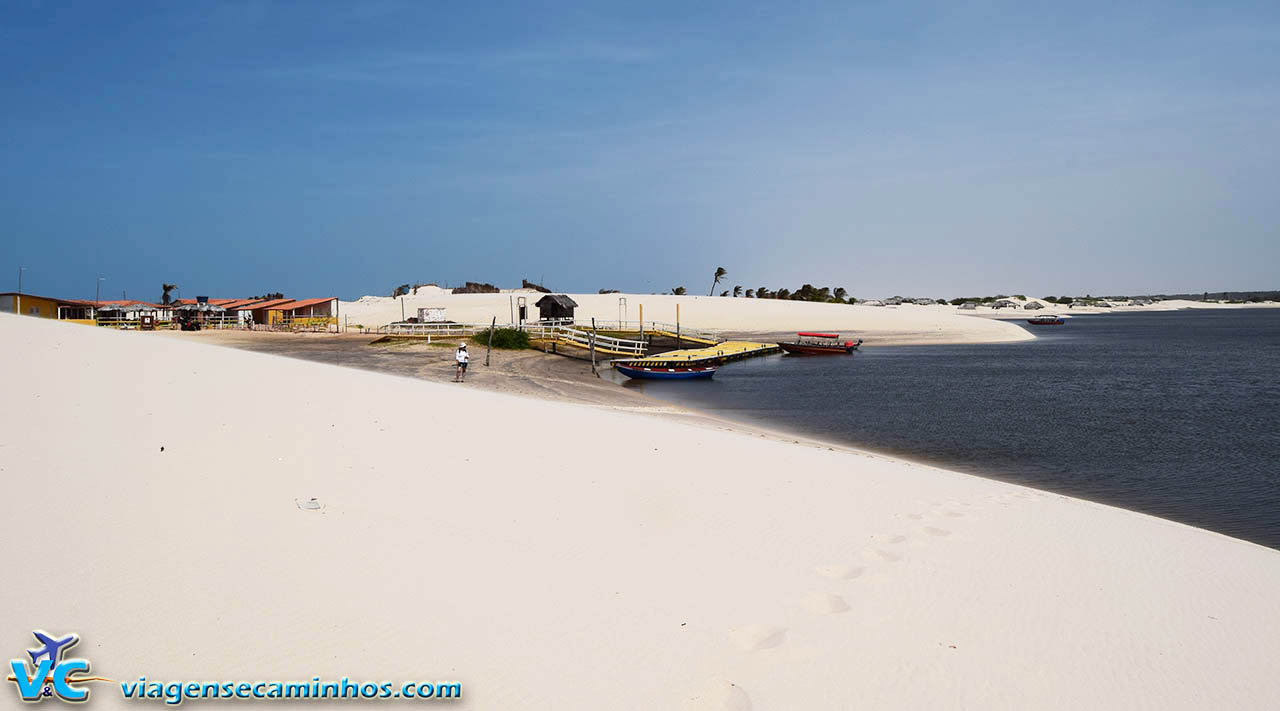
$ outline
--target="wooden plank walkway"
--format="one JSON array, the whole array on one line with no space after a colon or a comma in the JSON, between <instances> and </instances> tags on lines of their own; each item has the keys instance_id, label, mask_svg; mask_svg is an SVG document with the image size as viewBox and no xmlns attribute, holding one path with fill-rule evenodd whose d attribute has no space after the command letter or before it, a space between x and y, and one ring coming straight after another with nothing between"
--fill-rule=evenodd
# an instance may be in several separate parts
<instances>
[{"instance_id":1,"label":"wooden plank walkway","mask_svg":"<svg viewBox=\"0 0 1280 711\"><path fill-rule=\"evenodd\" d=\"M726 341L715 345L703 348L675 350L640 358L622 359L626 364L653 367L670 367L672 363L684 366L692 364L716 364L775 353L781 350L776 344L772 344L744 341Z\"/></svg>"}]
</instances>

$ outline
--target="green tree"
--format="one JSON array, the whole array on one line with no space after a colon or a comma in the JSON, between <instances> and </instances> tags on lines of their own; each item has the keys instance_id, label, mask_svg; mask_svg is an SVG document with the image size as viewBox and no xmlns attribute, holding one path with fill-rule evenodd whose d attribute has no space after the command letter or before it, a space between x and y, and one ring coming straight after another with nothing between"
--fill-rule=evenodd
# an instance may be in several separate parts
<instances>
[{"instance_id":1,"label":"green tree","mask_svg":"<svg viewBox=\"0 0 1280 711\"><path fill-rule=\"evenodd\" d=\"M848 293L845 288L841 287L837 287L834 291L834 297L842 302L847 300Z\"/></svg>"},{"instance_id":2,"label":"green tree","mask_svg":"<svg viewBox=\"0 0 1280 711\"><path fill-rule=\"evenodd\" d=\"M736 298L741 296L743 289L741 285L735 285L732 291L732 295Z\"/></svg>"},{"instance_id":3,"label":"green tree","mask_svg":"<svg viewBox=\"0 0 1280 711\"><path fill-rule=\"evenodd\" d=\"M747 289L745 293L745 297L748 298L754 298L755 294L755 290L751 289Z\"/></svg>"},{"instance_id":4,"label":"green tree","mask_svg":"<svg viewBox=\"0 0 1280 711\"><path fill-rule=\"evenodd\" d=\"M683 286L679 286L672 289L671 292L672 295L686 295L686 288Z\"/></svg>"},{"instance_id":5,"label":"green tree","mask_svg":"<svg viewBox=\"0 0 1280 711\"><path fill-rule=\"evenodd\" d=\"M713 285L708 295L714 295L714 290L723 277L727 275L727 271L722 267L717 267L714 274Z\"/></svg>"}]
</instances>

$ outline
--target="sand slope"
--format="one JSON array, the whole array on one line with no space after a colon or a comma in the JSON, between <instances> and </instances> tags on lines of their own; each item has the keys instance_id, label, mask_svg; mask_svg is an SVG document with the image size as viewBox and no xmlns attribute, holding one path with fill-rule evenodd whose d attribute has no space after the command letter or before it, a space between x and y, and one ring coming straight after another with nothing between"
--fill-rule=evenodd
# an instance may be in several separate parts
<instances>
[{"instance_id":1,"label":"sand slope","mask_svg":"<svg viewBox=\"0 0 1280 711\"><path fill-rule=\"evenodd\" d=\"M0 639L17 659L34 629L78 632L96 675L171 680L337 677L462 681L470 709L1183 709L1272 707L1280 695L1280 552L1158 519L922 466L588 407L550 403L133 333L110 332L0 314L5 403L0 419L0 529L11 544L10 583L0 590ZM124 708L116 690L99 686L94 708ZM321 512L299 510L295 498L321 501Z\"/></svg>"},{"instance_id":2,"label":"sand slope","mask_svg":"<svg viewBox=\"0 0 1280 711\"><path fill-rule=\"evenodd\" d=\"M971 318L957 312L956 307L907 305L887 307L721 297L626 294L571 294L578 305L575 316L580 320L639 320L642 305L644 321L675 322L678 303L683 327L713 329L727 332L772 334L808 330L837 330L866 340L869 345L889 343L978 343L1029 340L1035 337L1016 325ZM485 323L496 317L499 323L511 322L513 300L525 296L531 318L536 319L538 312L533 306L542 294L452 294L434 289L398 299L371 296L340 304L340 313L344 323L375 327L400 320L403 300L405 316L415 316L419 308L444 307L450 321ZM620 310L619 298L627 299L625 314Z\"/></svg>"}]
</instances>

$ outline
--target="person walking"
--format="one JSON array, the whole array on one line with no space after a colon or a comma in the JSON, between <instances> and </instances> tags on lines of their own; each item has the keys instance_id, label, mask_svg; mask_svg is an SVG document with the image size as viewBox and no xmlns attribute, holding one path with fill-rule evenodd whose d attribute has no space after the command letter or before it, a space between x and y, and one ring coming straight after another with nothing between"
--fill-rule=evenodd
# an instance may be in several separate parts
<instances>
[{"instance_id":1,"label":"person walking","mask_svg":"<svg viewBox=\"0 0 1280 711\"><path fill-rule=\"evenodd\" d=\"M455 354L455 359L457 363L457 369L455 377L455 382L465 382L465 376L469 359L467 348L465 343L460 343Z\"/></svg>"}]
</instances>

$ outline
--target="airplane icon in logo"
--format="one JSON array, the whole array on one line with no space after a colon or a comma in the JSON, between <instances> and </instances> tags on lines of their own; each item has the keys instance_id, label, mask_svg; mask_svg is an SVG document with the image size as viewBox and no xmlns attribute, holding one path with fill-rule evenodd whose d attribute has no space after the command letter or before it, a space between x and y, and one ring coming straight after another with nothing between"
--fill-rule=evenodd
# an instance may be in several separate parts
<instances>
[{"instance_id":1,"label":"airplane icon in logo","mask_svg":"<svg viewBox=\"0 0 1280 711\"><path fill-rule=\"evenodd\" d=\"M27 650L32 659L32 664L37 664L40 657L47 656L55 668L60 663L63 652L78 643L79 639L75 633L61 639L55 639L41 631L34 631L33 634L40 643L44 644L44 648Z\"/></svg>"}]
</instances>

